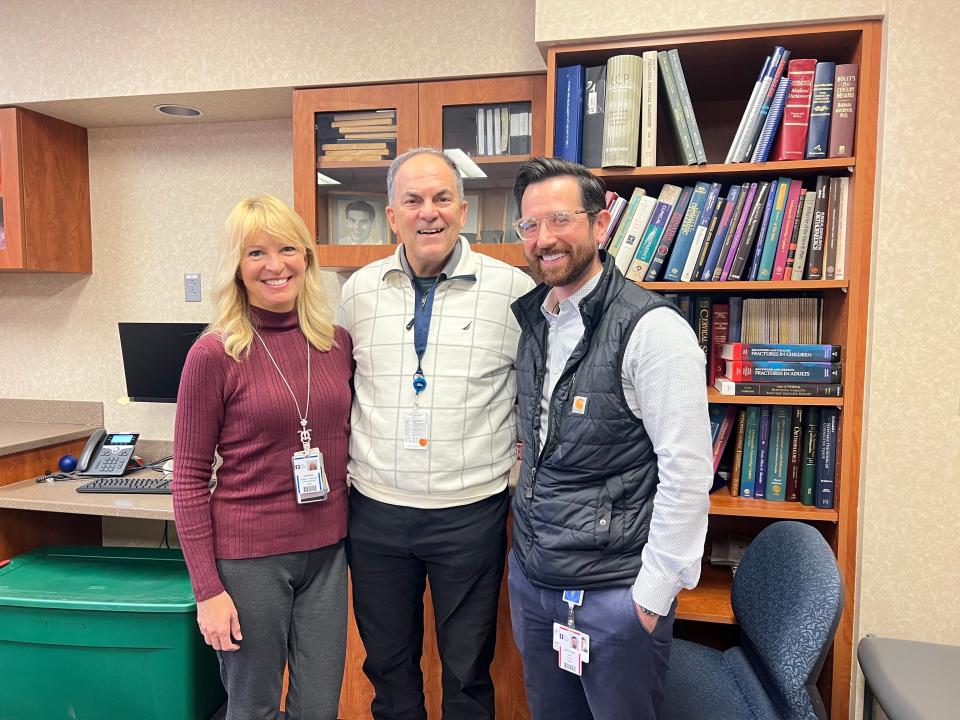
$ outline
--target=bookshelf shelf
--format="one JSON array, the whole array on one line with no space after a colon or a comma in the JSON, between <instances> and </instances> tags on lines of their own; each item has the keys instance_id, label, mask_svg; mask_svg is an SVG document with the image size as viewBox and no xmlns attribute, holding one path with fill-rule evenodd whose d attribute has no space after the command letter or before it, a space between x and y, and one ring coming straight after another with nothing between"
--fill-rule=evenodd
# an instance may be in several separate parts
<instances>
[{"instance_id":1,"label":"bookshelf shelf","mask_svg":"<svg viewBox=\"0 0 960 720\"><path fill-rule=\"evenodd\" d=\"M707 391L708 403L727 404L758 405L791 405L839 407L843 407L843 398L798 397L792 396L780 397L760 396L726 395L722 394L714 388L710 387Z\"/></svg>"},{"instance_id":2,"label":"bookshelf shelf","mask_svg":"<svg viewBox=\"0 0 960 720\"><path fill-rule=\"evenodd\" d=\"M715 567L705 563L702 567L699 585L694 590L684 590L679 594L676 619L725 624L736 624L736 620L732 607L730 596L733 577L728 567Z\"/></svg>"},{"instance_id":3,"label":"bookshelf shelf","mask_svg":"<svg viewBox=\"0 0 960 720\"><path fill-rule=\"evenodd\" d=\"M777 175L799 176L828 172L846 168L855 168L855 157L820 160L786 161L759 163L742 163L736 164L716 163L686 166L682 165L668 165L652 167L595 169L591 171L605 179L608 183L634 181L641 184L646 180L667 181L672 178L694 177L698 179L705 178L736 178L744 176L755 177L765 177Z\"/></svg>"},{"instance_id":4,"label":"bookshelf shelf","mask_svg":"<svg viewBox=\"0 0 960 720\"><path fill-rule=\"evenodd\" d=\"M836 523L839 517L837 510L820 509L795 502L774 502L765 500L736 497L730 496L725 489L721 489L710 495L710 515L721 516L734 516L828 522Z\"/></svg>"},{"instance_id":5,"label":"bookshelf shelf","mask_svg":"<svg viewBox=\"0 0 960 720\"><path fill-rule=\"evenodd\" d=\"M801 281L731 281L709 282L672 282L668 281L642 282L641 286L657 292L690 293L762 293L784 291L803 291L844 290L849 287L849 280L803 280Z\"/></svg>"}]
</instances>

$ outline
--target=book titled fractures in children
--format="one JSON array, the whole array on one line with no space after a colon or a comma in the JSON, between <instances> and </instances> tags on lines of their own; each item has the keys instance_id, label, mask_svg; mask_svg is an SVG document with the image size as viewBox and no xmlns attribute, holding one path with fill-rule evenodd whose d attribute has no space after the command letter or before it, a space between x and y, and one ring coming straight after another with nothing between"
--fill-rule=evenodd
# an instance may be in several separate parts
<instances>
[{"instance_id":1,"label":"book titled fractures in children","mask_svg":"<svg viewBox=\"0 0 960 720\"><path fill-rule=\"evenodd\" d=\"M735 382L757 382L780 381L810 383L839 383L841 379L842 367L841 363L814 362L787 362L767 360L744 361L738 360L725 360L725 376Z\"/></svg>"},{"instance_id":2,"label":"book titled fractures in children","mask_svg":"<svg viewBox=\"0 0 960 720\"><path fill-rule=\"evenodd\" d=\"M721 358L725 360L740 361L772 360L784 362L816 362L839 363L841 354L841 346L828 344L744 343L725 343L722 348Z\"/></svg>"}]
</instances>

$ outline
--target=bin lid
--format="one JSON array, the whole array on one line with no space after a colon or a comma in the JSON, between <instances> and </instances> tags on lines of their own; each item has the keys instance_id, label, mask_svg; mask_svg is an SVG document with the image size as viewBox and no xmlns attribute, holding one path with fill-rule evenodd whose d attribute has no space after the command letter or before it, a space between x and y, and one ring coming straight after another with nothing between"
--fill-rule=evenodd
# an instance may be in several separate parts
<instances>
[{"instance_id":1,"label":"bin lid","mask_svg":"<svg viewBox=\"0 0 960 720\"><path fill-rule=\"evenodd\" d=\"M196 604L183 556L179 550L147 548L83 547L62 547L49 546L37 548L13 558L10 564L0 570L0 606L127 612L180 613L195 611Z\"/></svg>"}]
</instances>

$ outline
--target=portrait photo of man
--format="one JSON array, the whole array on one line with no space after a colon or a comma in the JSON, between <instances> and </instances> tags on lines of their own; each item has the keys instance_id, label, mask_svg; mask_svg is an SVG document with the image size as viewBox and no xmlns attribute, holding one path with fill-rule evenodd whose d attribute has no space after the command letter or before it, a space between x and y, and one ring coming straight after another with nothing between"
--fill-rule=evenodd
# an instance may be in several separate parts
<instances>
[{"instance_id":1,"label":"portrait photo of man","mask_svg":"<svg viewBox=\"0 0 960 720\"><path fill-rule=\"evenodd\" d=\"M332 243L340 245L360 245L383 244L389 242L385 211L385 199L381 196L374 194L367 196L355 194L334 194L330 195L328 210L329 214L329 236Z\"/></svg>"}]
</instances>

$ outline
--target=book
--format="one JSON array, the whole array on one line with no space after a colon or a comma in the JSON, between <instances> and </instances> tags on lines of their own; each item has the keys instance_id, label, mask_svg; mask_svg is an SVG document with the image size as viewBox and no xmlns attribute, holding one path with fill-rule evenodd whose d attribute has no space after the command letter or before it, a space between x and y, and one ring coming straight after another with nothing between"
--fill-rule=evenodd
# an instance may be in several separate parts
<instances>
[{"instance_id":1,"label":"book","mask_svg":"<svg viewBox=\"0 0 960 720\"><path fill-rule=\"evenodd\" d=\"M726 163L731 163L736 162L736 154L738 150L742 136L751 115L752 110L760 93L763 82L766 77L771 61L771 56L767 56L752 91L732 142L724 161Z\"/></svg>"},{"instance_id":2,"label":"book","mask_svg":"<svg viewBox=\"0 0 960 720\"><path fill-rule=\"evenodd\" d=\"M626 275L628 279L639 281L643 279L653 259L661 238L671 217L675 206L680 197L682 190L679 186L664 184L662 188L652 215L635 253L633 260Z\"/></svg>"},{"instance_id":3,"label":"book","mask_svg":"<svg viewBox=\"0 0 960 720\"><path fill-rule=\"evenodd\" d=\"M531 150L531 109L529 103L517 102L508 104L508 124L509 128L508 155L529 155ZM602 132L602 127L597 132L597 137Z\"/></svg>"},{"instance_id":4,"label":"book","mask_svg":"<svg viewBox=\"0 0 960 720\"><path fill-rule=\"evenodd\" d=\"M718 470L720 462L732 432L735 423L737 412L736 406L731 405L711 406L713 407L719 407L721 411L720 423L713 441L712 452L714 474Z\"/></svg>"},{"instance_id":5,"label":"book","mask_svg":"<svg viewBox=\"0 0 960 720\"><path fill-rule=\"evenodd\" d=\"M672 246L678 232L692 196L694 188L686 185L682 190L659 241L643 281L656 281L660 276L670 254Z\"/></svg>"},{"instance_id":6,"label":"book","mask_svg":"<svg viewBox=\"0 0 960 720\"><path fill-rule=\"evenodd\" d=\"M663 87L666 113L669 123L679 164L688 165L698 164L697 158L690 135L673 71L667 51L658 51L658 66Z\"/></svg>"},{"instance_id":7,"label":"book","mask_svg":"<svg viewBox=\"0 0 960 720\"><path fill-rule=\"evenodd\" d=\"M744 361L754 361L769 360L785 362L817 362L836 363L840 361L841 353L841 346L830 344L796 344L778 343L774 344L737 342L724 344L721 349L721 358L725 360Z\"/></svg>"},{"instance_id":8,"label":"book","mask_svg":"<svg viewBox=\"0 0 960 720\"><path fill-rule=\"evenodd\" d=\"M642 77L643 71L642 59L635 55L615 55L607 61L607 80L605 96L606 104L603 131L601 167L635 167L638 159Z\"/></svg>"},{"instance_id":9,"label":"book","mask_svg":"<svg viewBox=\"0 0 960 720\"><path fill-rule=\"evenodd\" d=\"M554 155L569 161L579 163L582 158L582 126L584 83L584 67L580 65L557 68L555 115ZM489 152L489 146L487 154L498 154Z\"/></svg>"},{"instance_id":10,"label":"book","mask_svg":"<svg viewBox=\"0 0 960 720\"><path fill-rule=\"evenodd\" d=\"M737 412L734 440L734 453L731 468L728 489L730 495L736 497L740 495L740 486L742 467L744 452L744 445L746 429L746 408L740 408Z\"/></svg>"},{"instance_id":11,"label":"book","mask_svg":"<svg viewBox=\"0 0 960 720\"><path fill-rule=\"evenodd\" d=\"M704 354L706 362L705 375L709 371L710 349L710 330L711 298L708 296L696 296L693 300L694 317L692 326L697 336L698 343Z\"/></svg>"},{"instance_id":12,"label":"book","mask_svg":"<svg viewBox=\"0 0 960 720\"><path fill-rule=\"evenodd\" d=\"M781 77L779 81L751 158L751 163L766 163L773 145L774 139L781 123L783 111L791 85L791 80L787 77Z\"/></svg>"},{"instance_id":13,"label":"book","mask_svg":"<svg viewBox=\"0 0 960 720\"><path fill-rule=\"evenodd\" d=\"M643 52L642 59L643 74L642 81L640 156L640 165L644 167L651 167L656 166L656 151L658 100L658 65L657 54L655 50Z\"/></svg>"},{"instance_id":14,"label":"book","mask_svg":"<svg viewBox=\"0 0 960 720\"><path fill-rule=\"evenodd\" d=\"M772 407L771 412L769 448L769 463L766 486L765 499L772 501L784 501L786 497L786 487L789 456L791 413L792 415L792 406L778 405Z\"/></svg>"},{"instance_id":15,"label":"book","mask_svg":"<svg viewBox=\"0 0 960 720\"><path fill-rule=\"evenodd\" d=\"M690 281L693 276L693 271L699 257L700 252L708 230L710 221L716 209L717 200L721 187L720 183L711 183L692 238L681 273L680 280L684 282Z\"/></svg>"},{"instance_id":16,"label":"book","mask_svg":"<svg viewBox=\"0 0 960 720\"><path fill-rule=\"evenodd\" d=\"M782 177L778 179L775 195L775 202L768 227L767 234L763 241L763 246L758 273L756 279L762 281L771 280L774 262L779 241L783 220L787 206L787 200L791 184L791 179Z\"/></svg>"},{"instance_id":17,"label":"book","mask_svg":"<svg viewBox=\"0 0 960 720\"><path fill-rule=\"evenodd\" d=\"M615 264L622 274L626 274L633 259L641 239L656 205L656 200L651 196L645 195L640 198L632 218L629 219L629 223L619 248L614 252Z\"/></svg>"},{"instance_id":18,"label":"book","mask_svg":"<svg viewBox=\"0 0 960 720\"><path fill-rule=\"evenodd\" d=\"M757 235L756 241L753 245L748 263L744 268L742 279L753 281L757 279L764 246L773 209L776 203L776 192L779 185L779 181L772 181L770 186Z\"/></svg>"},{"instance_id":19,"label":"book","mask_svg":"<svg viewBox=\"0 0 960 720\"><path fill-rule=\"evenodd\" d=\"M807 261L806 279L814 280L823 278L824 245L829 199L829 177L821 175L817 177L813 218Z\"/></svg>"},{"instance_id":20,"label":"book","mask_svg":"<svg viewBox=\"0 0 960 720\"><path fill-rule=\"evenodd\" d=\"M830 123L828 150L828 157L851 157L853 153L859 64L843 64L835 66L834 92Z\"/></svg>"},{"instance_id":21,"label":"book","mask_svg":"<svg viewBox=\"0 0 960 720\"><path fill-rule=\"evenodd\" d=\"M714 243L717 231L727 199L719 195L715 202L706 233L691 274L691 279L696 280L702 279L702 275L710 250Z\"/></svg>"},{"instance_id":22,"label":"book","mask_svg":"<svg viewBox=\"0 0 960 720\"><path fill-rule=\"evenodd\" d=\"M791 88L785 105L781 122L781 130L777 137L772 154L773 159L777 161L804 159L805 146L816 59L791 59L788 65L787 75L791 81Z\"/></svg>"},{"instance_id":23,"label":"book","mask_svg":"<svg viewBox=\"0 0 960 720\"><path fill-rule=\"evenodd\" d=\"M801 211L800 224L798 235L797 247L790 279L795 281L803 279L812 228L816 195L815 191L807 191L804 195Z\"/></svg>"},{"instance_id":24,"label":"book","mask_svg":"<svg viewBox=\"0 0 960 720\"><path fill-rule=\"evenodd\" d=\"M818 442L820 423L820 407L808 407L805 414L803 433L803 465L801 470L800 491L800 502L804 505L815 506L815 496L818 450L819 446Z\"/></svg>"},{"instance_id":25,"label":"book","mask_svg":"<svg viewBox=\"0 0 960 720\"><path fill-rule=\"evenodd\" d=\"M696 164L706 164L707 160L704 147L683 71L678 50L673 48L667 52L677 89L687 128L693 147L696 159Z\"/></svg>"},{"instance_id":26,"label":"book","mask_svg":"<svg viewBox=\"0 0 960 720\"><path fill-rule=\"evenodd\" d=\"M332 122L367 120L375 120L383 122L396 117L396 109L383 109L385 110L363 111L353 111L332 113Z\"/></svg>"},{"instance_id":27,"label":"book","mask_svg":"<svg viewBox=\"0 0 960 720\"><path fill-rule=\"evenodd\" d=\"M735 250L731 251L721 273L721 280L728 279L732 281L742 280L745 272L747 260L751 256L756 240L760 233L765 212L769 204L770 190L777 185L763 180L759 185L754 199L750 208L744 232ZM732 256L732 260L728 259Z\"/></svg>"},{"instance_id":28,"label":"book","mask_svg":"<svg viewBox=\"0 0 960 720\"><path fill-rule=\"evenodd\" d=\"M811 100L811 107L805 152L805 159L823 159L827 157L829 129L832 110L835 68L836 64L832 62L818 62L815 69L814 82Z\"/></svg>"},{"instance_id":29,"label":"book","mask_svg":"<svg viewBox=\"0 0 960 720\"><path fill-rule=\"evenodd\" d=\"M826 236L824 242L823 279L835 279L835 274L839 225L839 213L840 207L839 198L841 177L832 177L829 182L829 195L826 225Z\"/></svg>"},{"instance_id":30,"label":"book","mask_svg":"<svg viewBox=\"0 0 960 720\"><path fill-rule=\"evenodd\" d=\"M823 407L821 410L815 496L815 506L824 509L832 509L835 503L836 477L836 458L839 410L831 407Z\"/></svg>"},{"instance_id":31,"label":"book","mask_svg":"<svg viewBox=\"0 0 960 720\"><path fill-rule=\"evenodd\" d=\"M758 435L757 456L754 484L754 497L758 499L765 499L769 459L769 443L772 413L771 406L765 404L761 409Z\"/></svg>"},{"instance_id":32,"label":"book","mask_svg":"<svg viewBox=\"0 0 960 720\"><path fill-rule=\"evenodd\" d=\"M730 296L728 299L730 310L728 334L728 341L731 343L739 343L742 338L742 310L743 298L739 296Z\"/></svg>"},{"instance_id":33,"label":"book","mask_svg":"<svg viewBox=\"0 0 960 720\"><path fill-rule=\"evenodd\" d=\"M708 362L708 385L713 385L716 378L723 376L724 362L721 356L722 349L727 342L729 323L729 304L718 302L711 305L711 313L710 351Z\"/></svg>"},{"instance_id":34,"label":"book","mask_svg":"<svg viewBox=\"0 0 960 720\"><path fill-rule=\"evenodd\" d=\"M689 253L702 211L706 205L707 195L711 187L707 182L699 181L695 186L671 252L664 279L670 281L680 281L687 257Z\"/></svg>"},{"instance_id":35,"label":"book","mask_svg":"<svg viewBox=\"0 0 960 720\"><path fill-rule=\"evenodd\" d=\"M785 500L789 502L798 502L800 498L800 481L803 462L803 428L804 406L797 405L792 407L790 430Z\"/></svg>"},{"instance_id":36,"label":"book","mask_svg":"<svg viewBox=\"0 0 960 720\"><path fill-rule=\"evenodd\" d=\"M633 191L630 198L618 219L616 228L606 249L612 255L616 257L624 237L641 199L645 196L645 189L636 186Z\"/></svg>"},{"instance_id":37,"label":"book","mask_svg":"<svg viewBox=\"0 0 960 720\"><path fill-rule=\"evenodd\" d=\"M724 377L736 382L767 382L828 383L832 384L839 383L842 377L842 363L802 362L788 362L776 360L724 360Z\"/></svg>"},{"instance_id":38,"label":"book","mask_svg":"<svg viewBox=\"0 0 960 720\"><path fill-rule=\"evenodd\" d=\"M788 191L783 222L775 255L771 279L775 281L783 280L786 268L786 263L791 243L795 235L795 224L799 207L802 184L801 180L791 180Z\"/></svg>"},{"instance_id":39,"label":"book","mask_svg":"<svg viewBox=\"0 0 960 720\"><path fill-rule=\"evenodd\" d=\"M746 415L740 481L740 497L753 497L755 484L757 453L759 441L759 431L761 410L759 406L748 406L746 410Z\"/></svg>"},{"instance_id":40,"label":"book","mask_svg":"<svg viewBox=\"0 0 960 720\"><path fill-rule=\"evenodd\" d=\"M740 200L742 187L734 184L730 187L721 213L720 220L700 276L700 280L708 281L713 280L714 269L718 263L719 257L730 228L734 213L738 205L741 210L744 202Z\"/></svg>"},{"instance_id":41,"label":"book","mask_svg":"<svg viewBox=\"0 0 960 720\"><path fill-rule=\"evenodd\" d=\"M582 128L582 164L589 168L600 168L602 161L603 129L605 110L606 76L606 65L585 67L584 76L585 83L584 88Z\"/></svg>"},{"instance_id":42,"label":"book","mask_svg":"<svg viewBox=\"0 0 960 720\"><path fill-rule=\"evenodd\" d=\"M722 281L727 279L738 249L743 241L752 209L756 201L757 183L753 183L741 187L741 193L742 203L739 208L735 208L734 215L731 219L731 227L727 234L719 255L717 265L714 269L713 280Z\"/></svg>"},{"instance_id":43,"label":"book","mask_svg":"<svg viewBox=\"0 0 960 720\"><path fill-rule=\"evenodd\" d=\"M765 122L780 80L784 74L790 57L790 51L780 47L780 54L776 62L768 73L768 79L763 88L763 93L758 100L755 113L747 127L741 140L741 149L739 155L739 162L748 162L751 157L759 139L762 128Z\"/></svg>"},{"instance_id":44,"label":"book","mask_svg":"<svg viewBox=\"0 0 960 720\"><path fill-rule=\"evenodd\" d=\"M842 384L820 383L764 382L736 382L724 376L716 380L714 387L720 394L727 395L762 397L842 397Z\"/></svg>"},{"instance_id":45,"label":"book","mask_svg":"<svg viewBox=\"0 0 960 720\"><path fill-rule=\"evenodd\" d=\"M849 197L849 177L839 177L837 220L836 255L834 278L838 280L846 278L846 253L848 240L847 236L848 228L847 222Z\"/></svg>"}]
</instances>

